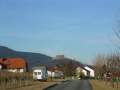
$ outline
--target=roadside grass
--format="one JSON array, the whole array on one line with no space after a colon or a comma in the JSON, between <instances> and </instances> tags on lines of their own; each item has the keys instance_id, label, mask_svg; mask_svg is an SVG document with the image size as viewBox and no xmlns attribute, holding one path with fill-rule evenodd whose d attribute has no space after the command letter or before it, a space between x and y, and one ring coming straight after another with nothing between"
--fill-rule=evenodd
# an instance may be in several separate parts
<instances>
[{"instance_id":1,"label":"roadside grass","mask_svg":"<svg viewBox=\"0 0 120 90\"><path fill-rule=\"evenodd\" d=\"M120 88L116 89L118 88L113 88L111 84L109 83L105 84L105 82L100 80L90 80L90 82L93 88L93 90L120 90Z\"/></svg>"},{"instance_id":2,"label":"roadside grass","mask_svg":"<svg viewBox=\"0 0 120 90\"><path fill-rule=\"evenodd\" d=\"M30 86L26 86L12 89L7 89L10 90L47 90L47 88L57 84L60 84L61 82L62 81L58 79L54 79L51 81L35 81L31 82L34 83ZM0 88L0 90L1 90L1 89Z\"/></svg>"}]
</instances>

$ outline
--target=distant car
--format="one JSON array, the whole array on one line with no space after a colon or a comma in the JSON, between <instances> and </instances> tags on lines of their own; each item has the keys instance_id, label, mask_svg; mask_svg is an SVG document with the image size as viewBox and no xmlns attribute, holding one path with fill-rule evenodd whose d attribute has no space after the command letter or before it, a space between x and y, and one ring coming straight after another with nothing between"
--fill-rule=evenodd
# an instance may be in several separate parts
<instances>
[{"instance_id":1,"label":"distant car","mask_svg":"<svg viewBox=\"0 0 120 90\"><path fill-rule=\"evenodd\" d=\"M33 79L36 80L42 80L46 81L47 79L48 74L47 76L47 70L45 66L40 66L38 67L34 67L33 70Z\"/></svg>"}]
</instances>

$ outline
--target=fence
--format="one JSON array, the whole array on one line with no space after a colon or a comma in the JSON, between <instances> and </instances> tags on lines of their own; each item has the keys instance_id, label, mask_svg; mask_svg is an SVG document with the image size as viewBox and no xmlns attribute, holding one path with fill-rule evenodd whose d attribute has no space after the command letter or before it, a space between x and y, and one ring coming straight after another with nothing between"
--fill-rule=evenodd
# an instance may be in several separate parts
<instances>
[{"instance_id":1,"label":"fence","mask_svg":"<svg viewBox=\"0 0 120 90\"><path fill-rule=\"evenodd\" d=\"M10 89L17 88L29 85L33 84L32 83L32 74L30 73L16 73L4 72L0 72L0 90L5 90Z\"/></svg>"}]
</instances>

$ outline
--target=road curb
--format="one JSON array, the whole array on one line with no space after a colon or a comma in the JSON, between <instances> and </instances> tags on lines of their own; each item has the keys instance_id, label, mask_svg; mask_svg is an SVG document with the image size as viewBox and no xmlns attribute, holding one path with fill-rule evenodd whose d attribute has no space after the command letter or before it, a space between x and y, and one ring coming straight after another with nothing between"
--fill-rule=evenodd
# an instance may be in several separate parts
<instances>
[{"instance_id":1,"label":"road curb","mask_svg":"<svg viewBox=\"0 0 120 90\"><path fill-rule=\"evenodd\" d=\"M64 80L62 81L61 81L58 83L56 83L45 88L42 90L46 90L50 88L55 87L55 86L60 84L61 83L63 83L68 81L70 80Z\"/></svg>"},{"instance_id":2,"label":"road curb","mask_svg":"<svg viewBox=\"0 0 120 90\"><path fill-rule=\"evenodd\" d=\"M46 90L55 86L59 84L56 84L58 83L51 85L43 89L44 90Z\"/></svg>"}]
</instances>

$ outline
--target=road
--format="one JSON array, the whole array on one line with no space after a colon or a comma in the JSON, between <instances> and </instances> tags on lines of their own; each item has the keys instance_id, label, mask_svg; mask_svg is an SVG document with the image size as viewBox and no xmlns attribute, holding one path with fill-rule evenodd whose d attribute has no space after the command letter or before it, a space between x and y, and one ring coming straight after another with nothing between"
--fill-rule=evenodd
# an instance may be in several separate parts
<instances>
[{"instance_id":1,"label":"road","mask_svg":"<svg viewBox=\"0 0 120 90\"><path fill-rule=\"evenodd\" d=\"M61 84L48 89L46 90L92 90L92 88L88 80L72 80L65 82Z\"/></svg>"}]
</instances>

